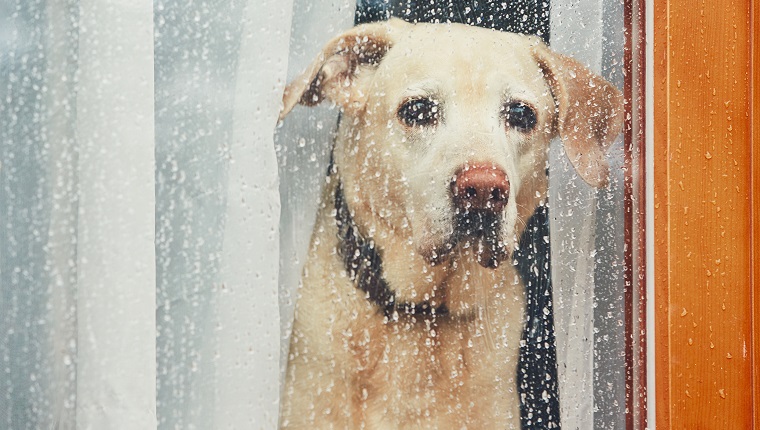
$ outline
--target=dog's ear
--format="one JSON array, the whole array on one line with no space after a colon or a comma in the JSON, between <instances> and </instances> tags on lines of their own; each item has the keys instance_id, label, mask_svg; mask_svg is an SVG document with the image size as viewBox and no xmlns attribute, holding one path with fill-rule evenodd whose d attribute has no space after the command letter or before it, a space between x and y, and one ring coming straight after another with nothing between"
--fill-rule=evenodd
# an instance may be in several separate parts
<instances>
[{"instance_id":1,"label":"dog's ear","mask_svg":"<svg viewBox=\"0 0 760 430\"><path fill-rule=\"evenodd\" d=\"M364 101L364 94L352 84L360 70L365 67L376 67L406 26L412 25L398 19L392 19L388 21L357 26L336 37L327 43L321 52L304 73L286 87L283 97L283 108L279 116L280 121L298 104L313 106L319 104L323 99L328 98L345 109L357 107Z\"/></svg>"},{"instance_id":2,"label":"dog's ear","mask_svg":"<svg viewBox=\"0 0 760 430\"><path fill-rule=\"evenodd\" d=\"M624 100L621 92L609 82L594 73L574 59L551 51L546 45L540 43L534 46L533 55L541 68L554 96L558 108L557 125L566 153L574 167L583 180L592 186L600 188L607 184L609 172L606 151L620 132L624 119Z\"/></svg>"}]
</instances>

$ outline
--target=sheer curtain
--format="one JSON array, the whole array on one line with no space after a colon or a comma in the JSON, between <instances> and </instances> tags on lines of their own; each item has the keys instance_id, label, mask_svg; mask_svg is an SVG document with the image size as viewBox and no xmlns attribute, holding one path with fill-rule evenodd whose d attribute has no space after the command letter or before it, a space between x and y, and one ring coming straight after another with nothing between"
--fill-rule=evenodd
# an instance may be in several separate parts
<instances>
[{"instance_id":1,"label":"sheer curtain","mask_svg":"<svg viewBox=\"0 0 760 430\"><path fill-rule=\"evenodd\" d=\"M206 3L114 1L15 1L0 7L0 324L0 427L13 429L68 428L273 428L277 423L279 323L277 282L279 200L277 168L272 137L286 71L291 9L289 2L256 0Z\"/></svg>"},{"instance_id":2,"label":"sheer curtain","mask_svg":"<svg viewBox=\"0 0 760 430\"><path fill-rule=\"evenodd\" d=\"M621 135L609 150L610 182L606 188L597 190L589 186L575 173L558 140L553 142L550 152L550 184L549 188L550 226L552 246L552 272L557 348L558 376L560 380L560 415L563 429L625 429L625 352L623 255L623 144ZM552 0L551 20L552 48L579 60L622 90L624 75L623 53L625 40L622 2L614 0Z\"/></svg>"}]
</instances>

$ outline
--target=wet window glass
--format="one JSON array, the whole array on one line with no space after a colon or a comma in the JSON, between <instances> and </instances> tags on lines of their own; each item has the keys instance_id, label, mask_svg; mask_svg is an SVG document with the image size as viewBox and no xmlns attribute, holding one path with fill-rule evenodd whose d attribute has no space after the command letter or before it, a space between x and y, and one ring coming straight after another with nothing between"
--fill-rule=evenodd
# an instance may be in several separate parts
<instances>
[{"instance_id":1,"label":"wet window glass","mask_svg":"<svg viewBox=\"0 0 760 430\"><path fill-rule=\"evenodd\" d=\"M124 428L192 429L233 428L640 428L644 411L643 310L641 260L641 160L640 3L633 1L318 0L193 2L162 0L144 4L10 0L0 12L0 429Z\"/></svg>"},{"instance_id":2,"label":"wet window glass","mask_svg":"<svg viewBox=\"0 0 760 430\"><path fill-rule=\"evenodd\" d=\"M279 4L244 1L188 3L162 0L154 2L9 1L0 8L0 249L0 429L142 428L199 429L240 427L275 428L277 422L279 327L277 289L279 197L272 131L276 124L287 61L290 10Z\"/></svg>"},{"instance_id":3,"label":"wet window glass","mask_svg":"<svg viewBox=\"0 0 760 430\"><path fill-rule=\"evenodd\" d=\"M281 424L288 429L329 423L338 426L373 428L381 423L396 428L627 428L640 420L643 384L637 375L642 345L631 335L643 325L635 248L638 238L637 195L639 142L632 139L631 103L632 65L625 52L631 48L633 28L623 2L582 2L358 1L356 7L295 0L283 120L276 133L282 197L281 252L281 279L283 386Z\"/></svg>"}]
</instances>

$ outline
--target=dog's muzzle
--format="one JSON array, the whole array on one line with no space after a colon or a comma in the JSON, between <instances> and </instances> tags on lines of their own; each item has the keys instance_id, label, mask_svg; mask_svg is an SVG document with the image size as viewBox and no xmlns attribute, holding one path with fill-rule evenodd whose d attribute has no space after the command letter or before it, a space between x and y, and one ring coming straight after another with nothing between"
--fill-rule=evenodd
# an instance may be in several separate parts
<instances>
[{"instance_id":1,"label":"dog's muzzle","mask_svg":"<svg viewBox=\"0 0 760 430\"><path fill-rule=\"evenodd\" d=\"M451 250L457 242L467 248L471 248L476 256L478 263L487 268L495 268L509 256L504 242L500 236L503 212L508 200L510 192L510 184L506 174L502 169L492 165L466 165L455 174L451 183L452 202L455 210L453 235L447 246Z\"/></svg>"},{"instance_id":2,"label":"dog's muzzle","mask_svg":"<svg viewBox=\"0 0 760 430\"><path fill-rule=\"evenodd\" d=\"M501 214L508 200L510 189L510 184L506 174L503 170L492 165L478 165L472 166L466 165L455 174L451 183L453 202L458 211L469 211L494 214Z\"/></svg>"}]
</instances>

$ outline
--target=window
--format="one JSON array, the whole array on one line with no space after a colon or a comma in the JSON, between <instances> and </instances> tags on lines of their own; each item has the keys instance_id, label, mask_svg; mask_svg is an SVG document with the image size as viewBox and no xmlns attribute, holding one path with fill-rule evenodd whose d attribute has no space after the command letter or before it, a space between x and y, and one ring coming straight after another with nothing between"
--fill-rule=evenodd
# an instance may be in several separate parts
<instances>
[{"instance_id":1,"label":"window","mask_svg":"<svg viewBox=\"0 0 760 430\"><path fill-rule=\"evenodd\" d=\"M173 429L273 428L351 419L348 428L371 428L375 419L394 427L485 428L484 422L535 428L758 428L758 253L757 94L757 7L745 0L698 3L675 0L640 1L308 0L131 4L13 0L0 11L0 429L147 428Z\"/></svg>"}]
</instances>

